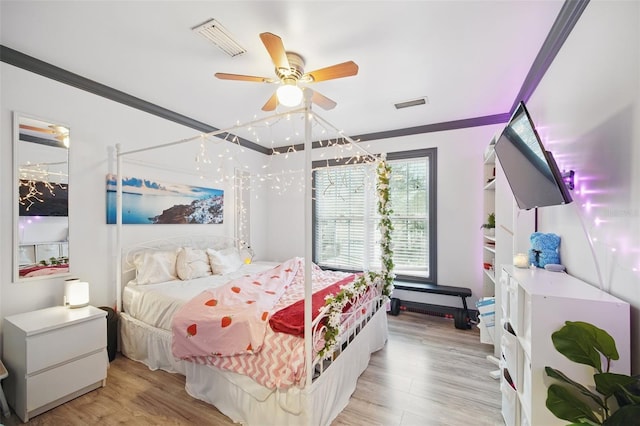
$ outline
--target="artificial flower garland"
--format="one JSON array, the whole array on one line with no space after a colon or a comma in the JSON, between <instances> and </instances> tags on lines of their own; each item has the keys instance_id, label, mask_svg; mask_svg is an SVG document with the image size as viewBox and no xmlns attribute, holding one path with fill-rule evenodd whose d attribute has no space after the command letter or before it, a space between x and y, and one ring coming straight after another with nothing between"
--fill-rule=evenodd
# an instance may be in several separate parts
<instances>
[{"instance_id":1,"label":"artificial flower garland","mask_svg":"<svg viewBox=\"0 0 640 426\"><path fill-rule=\"evenodd\" d=\"M393 252L391 248L391 233L393 226L389 216L392 212L389 202L389 182L391 171L390 166L385 162L384 158L377 164L377 183L376 187L378 198L377 209L380 219L378 226L381 236L380 242L381 250L381 272L366 271L351 283L341 287L340 291L333 295L328 295L325 299L325 306L329 307L327 314L328 319L325 325L324 346L317 354L322 358L326 358L331 355L337 345L341 327L341 318L344 308L350 301L363 295L371 285L381 289L383 296L390 298L393 288L393 281L395 277L393 273Z\"/></svg>"},{"instance_id":2,"label":"artificial flower garland","mask_svg":"<svg viewBox=\"0 0 640 426\"><path fill-rule=\"evenodd\" d=\"M393 230L393 225L389 216L393 213L389 201L390 194L389 189L389 183L391 172L391 167L385 162L383 156L383 161L378 162L377 171L378 178L377 185L378 201L377 206L377 210L380 217L379 226L381 237L380 241L381 251L381 258L382 266L380 275L384 282L382 291L384 296L390 298L393 288L393 284L395 276L393 272L394 267L393 258L393 252L391 246L391 233Z\"/></svg>"}]
</instances>

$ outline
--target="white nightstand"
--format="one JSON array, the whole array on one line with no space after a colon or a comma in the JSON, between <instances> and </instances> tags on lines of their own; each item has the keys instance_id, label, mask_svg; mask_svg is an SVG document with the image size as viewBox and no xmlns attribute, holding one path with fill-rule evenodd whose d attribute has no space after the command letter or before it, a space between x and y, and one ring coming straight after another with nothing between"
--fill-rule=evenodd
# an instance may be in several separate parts
<instances>
[{"instance_id":1,"label":"white nightstand","mask_svg":"<svg viewBox=\"0 0 640 426\"><path fill-rule=\"evenodd\" d=\"M90 306L74 309L60 306L11 316L4 318L3 335L4 363L10 373L4 383L8 401L18 415L25 423L30 418L92 390L105 385L108 365L106 327L106 311Z\"/></svg>"}]
</instances>

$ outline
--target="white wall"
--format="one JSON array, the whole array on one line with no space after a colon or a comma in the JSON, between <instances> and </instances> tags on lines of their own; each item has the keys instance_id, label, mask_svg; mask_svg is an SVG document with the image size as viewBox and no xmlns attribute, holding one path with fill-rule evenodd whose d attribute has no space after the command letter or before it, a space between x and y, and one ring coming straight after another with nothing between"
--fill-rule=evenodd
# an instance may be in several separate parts
<instances>
[{"instance_id":1,"label":"white wall","mask_svg":"<svg viewBox=\"0 0 640 426\"><path fill-rule=\"evenodd\" d=\"M438 284L472 288L474 296L468 306L473 307L477 298L482 296L482 233L480 226L485 220L483 212L483 153L493 136L501 126L494 125L480 127L425 134L362 143L373 153L392 152L437 147L437 198L437 237L438 253L437 264ZM268 228L269 252L281 259L300 254L304 251L304 202L303 193L293 190L279 196L275 191L270 191ZM457 307L461 306L460 298L396 290L394 296L402 299ZM281 168L292 169L303 168L303 153L297 153L286 158L279 156L273 160L275 164L282 163ZM332 157L330 149L314 149L313 160ZM339 127L341 123L332 123Z\"/></svg>"},{"instance_id":2,"label":"white wall","mask_svg":"<svg viewBox=\"0 0 640 426\"><path fill-rule=\"evenodd\" d=\"M591 1L527 105L547 148L553 152L561 168L574 170L579 178L577 188L573 193L574 205L539 209L539 231L554 232L561 236L561 259L569 273L596 286L602 285L605 290L632 304L632 370L637 375L640 371L640 3L624 1ZM593 239L595 259L590 249L587 231ZM600 268L600 280L596 266Z\"/></svg>"},{"instance_id":3,"label":"white wall","mask_svg":"<svg viewBox=\"0 0 640 426\"><path fill-rule=\"evenodd\" d=\"M115 172L114 145L119 142L125 151L179 140L198 135L196 131L6 64L1 62L0 69L2 90L0 116L1 120L0 147L0 209L2 213L0 227L1 240L0 251L0 317L63 303L63 277L20 283L12 283L13 189L12 130L12 112L17 111L51 121L68 124L70 128L70 228L69 232L71 271L73 275L91 283L91 303L97 306L115 306L115 226L105 224L106 213L105 178L107 173ZM129 244L138 241L182 234L206 233L234 236L234 192L231 182L214 182L211 178L202 180L195 173L195 157L200 145L196 142L132 157L137 160L164 164L166 168L146 167L125 162L125 174L149 178L170 183L179 183L223 189L225 193L224 223L219 225L124 225L124 243ZM223 164L224 175L232 176L234 167L246 166L256 169L265 161L263 155L246 149L241 162L237 159L237 147L227 142L209 145L209 151L215 166L218 151L230 148ZM251 219L252 245L259 258L265 251L265 216L257 215ZM254 211L266 211L266 198L251 200ZM211 172L207 176L220 177L219 173ZM228 161L228 155L233 155L236 160ZM212 123L216 112L212 112Z\"/></svg>"}]
</instances>

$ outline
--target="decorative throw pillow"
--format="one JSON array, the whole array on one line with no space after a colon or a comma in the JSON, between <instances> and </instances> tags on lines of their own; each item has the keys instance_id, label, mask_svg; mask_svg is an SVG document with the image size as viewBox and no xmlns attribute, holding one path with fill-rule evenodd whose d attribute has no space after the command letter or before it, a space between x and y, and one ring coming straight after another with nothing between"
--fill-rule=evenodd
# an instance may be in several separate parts
<instances>
[{"instance_id":1,"label":"decorative throw pillow","mask_svg":"<svg viewBox=\"0 0 640 426\"><path fill-rule=\"evenodd\" d=\"M219 251L211 249L206 250L213 274L225 274L233 272L239 269L243 262L237 249L231 247Z\"/></svg>"},{"instance_id":2,"label":"decorative throw pillow","mask_svg":"<svg viewBox=\"0 0 640 426\"><path fill-rule=\"evenodd\" d=\"M178 277L182 280L188 280L210 275L212 274L208 256L205 250L201 249L194 249L190 247L182 247L177 255L176 268Z\"/></svg>"},{"instance_id":3,"label":"decorative throw pillow","mask_svg":"<svg viewBox=\"0 0 640 426\"><path fill-rule=\"evenodd\" d=\"M177 252L173 250L168 251L156 250L146 251L136 256L134 263L136 267L136 281L138 285L152 284L162 282L169 281L177 279L176 264Z\"/></svg>"}]
</instances>

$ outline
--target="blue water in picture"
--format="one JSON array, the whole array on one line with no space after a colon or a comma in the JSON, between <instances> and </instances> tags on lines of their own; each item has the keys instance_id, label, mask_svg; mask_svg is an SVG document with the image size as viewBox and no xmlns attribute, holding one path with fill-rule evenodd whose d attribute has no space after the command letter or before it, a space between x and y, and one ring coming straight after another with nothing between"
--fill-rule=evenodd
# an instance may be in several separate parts
<instances>
[{"instance_id":1,"label":"blue water in picture","mask_svg":"<svg viewBox=\"0 0 640 426\"><path fill-rule=\"evenodd\" d=\"M123 213L122 224L149 224L154 223L153 218L160 215L166 210L179 205L190 205L195 200L218 199L224 195L222 190L189 186L181 186L177 185L171 189L184 189L184 192L170 192L147 194L124 192L122 196ZM107 191L107 224L116 224L116 192L110 189L115 187L115 179L108 180L108 184L112 184ZM220 205L219 214L212 216L207 214L209 204L202 206L204 213L194 220L198 223L222 223L222 199L218 201ZM156 182L143 181L142 185L132 185L134 192L136 187L142 188L140 192L144 192L143 187L156 189L166 189L158 187Z\"/></svg>"}]
</instances>

